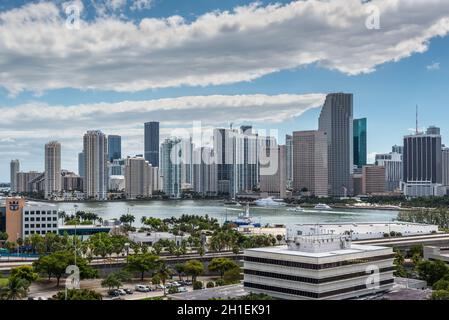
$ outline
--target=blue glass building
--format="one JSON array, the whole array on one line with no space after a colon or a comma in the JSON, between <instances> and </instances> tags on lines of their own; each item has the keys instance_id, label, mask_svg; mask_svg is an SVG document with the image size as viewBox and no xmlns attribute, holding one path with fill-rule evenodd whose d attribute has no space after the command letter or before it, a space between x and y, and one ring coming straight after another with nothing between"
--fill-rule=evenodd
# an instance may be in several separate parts
<instances>
[{"instance_id":1,"label":"blue glass building","mask_svg":"<svg viewBox=\"0 0 449 320\"><path fill-rule=\"evenodd\" d=\"M159 122L148 122L144 124L144 149L145 147L144 154L145 160L149 162L153 167L159 167Z\"/></svg>"},{"instance_id":2,"label":"blue glass building","mask_svg":"<svg viewBox=\"0 0 449 320\"><path fill-rule=\"evenodd\" d=\"M115 135L109 135L108 138L108 158L111 163L116 159L121 159L121 136Z\"/></svg>"},{"instance_id":3,"label":"blue glass building","mask_svg":"<svg viewBox=\"0 0 449 320\"><path fill-rule=\"evenodd\" d=\"M354 165L360 168L367 164L367 120L365 117L360 119L354 119L353 124L353 144L354 154L353 152Z\"/></svg>"}]
</instances>

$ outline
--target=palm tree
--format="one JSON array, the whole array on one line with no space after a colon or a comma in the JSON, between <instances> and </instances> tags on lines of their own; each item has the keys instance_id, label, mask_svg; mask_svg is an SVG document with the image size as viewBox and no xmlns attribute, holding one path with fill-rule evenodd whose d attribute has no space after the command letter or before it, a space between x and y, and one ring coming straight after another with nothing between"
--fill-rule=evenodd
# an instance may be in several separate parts
<instances>
[{"instance_id":1,"label":"palm tree","mask_svg":"<svg viewBox=\"0 0 449 320\"><path fill-rule=\"evenodd\" d=\"M167 267L165 263L162 262L157 273L163 285L164 289L164 297L166 294L166 287L165 289L166 280L170 278L172 274L172 270Z\"/></svg>"},{"instance_id":2,"label":"palm tree","mask_svg":"<svg viewBox=\"0 0 449 320\"><path fill-rule=\"evenodd\" d=\"M0 288L0 300L16 300L21 299L26 297L28 293L28 289L30 284L29 282L23 279L16 277L11 277L8 282L9 283L5 286Z\"/></svg>"}]
</instances>

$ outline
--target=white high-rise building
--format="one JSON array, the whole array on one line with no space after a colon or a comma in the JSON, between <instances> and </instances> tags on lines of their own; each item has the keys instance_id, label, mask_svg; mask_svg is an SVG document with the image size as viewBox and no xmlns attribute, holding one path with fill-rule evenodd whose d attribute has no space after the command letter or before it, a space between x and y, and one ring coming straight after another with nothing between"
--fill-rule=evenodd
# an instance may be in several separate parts
<instances>
[{"instance_id":1,"label":"white high-rise building","mask_svg":"<svg viewBox=\"0 0 449 320\"><path fill-rule=\"evenodd\" d=\"M107 139L106 135L97 129L93 131L89 131L85 134L83 139L84 161L84 167L85 173L83 185L84 189L85 197L98 200L107 200L108 182L108 168L107 164L108 160Z\"/></svg>"},{"instance_id":2,"label":"white high-rise building","mask_svg":"<svg viewBox=\"0 0 449 320\"><path fill-rule=\"evenodd\" d=\"M193 183L195 192L203 196L212 196L216 195L217 191L216 172L216 165L213 158L213 150L207 147L203 147L194 149L193 165L194 179Z\"/></svg>"},{"instance_id":3,"label":"white high-rise building","mask_svg":"<svg viewBox=\"0 0 449 320\"><path fill-rule=\"evenodd\" d=\"M148 198L152 196L153 183L152 182L152 175L153 173L151 164L142 157L136 157L132 158L127 158L125 161L125 189L126 197L129 199Z\"/></svg>"},{"instance_id":4,"label":"white high-rise building","mask_svg":"<svg viewBox=\"0 0 449 320\"><path fill-rule=\"evenodd\" d=\"M182 167L183 169L181 158L182 160L182 140L178 138L167 138L161 145L161 168L163 179L163 192L168 196L172 198L180 198L182 194Z\"/></svg>"},{"instance_id":5,"label":"white high-rise building","mask_svg":"<svg viewBox=\"0 0 449 320\"><path fill-rule=\"evenodd\" d=\"M19 160L15 159L16 160L11 160L10 165L10 189L12 193L17 192L17 173L20 172L20 164Z\"/></svg>"},{"instance_id":6,"label":"white high-rise building","mask_svg":"<svg viewBox=\"0 0 449 320\"><path fill-rule=\"evenodd\" d=\"M45 145L45 196L48 200L53 196L61 192L61 144L56 141L51 141Z\"/></svg>"}]
</instances>

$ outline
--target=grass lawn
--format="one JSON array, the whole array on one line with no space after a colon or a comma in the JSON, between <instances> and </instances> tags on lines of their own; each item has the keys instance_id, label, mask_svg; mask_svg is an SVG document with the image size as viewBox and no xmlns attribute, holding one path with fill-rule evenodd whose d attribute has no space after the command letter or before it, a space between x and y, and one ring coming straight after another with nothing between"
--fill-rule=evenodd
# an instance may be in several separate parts
<instances>
[{"instance_id":1,"label":"grass lawn","mask_svg":"<svg viewBox=\"0 0 449 320\"><path fill-rule=\"evenodd\" d=\"M0 278L0 286L4 286L7 285L8 281L8 278Z\"/></svg>"}]
</instances>

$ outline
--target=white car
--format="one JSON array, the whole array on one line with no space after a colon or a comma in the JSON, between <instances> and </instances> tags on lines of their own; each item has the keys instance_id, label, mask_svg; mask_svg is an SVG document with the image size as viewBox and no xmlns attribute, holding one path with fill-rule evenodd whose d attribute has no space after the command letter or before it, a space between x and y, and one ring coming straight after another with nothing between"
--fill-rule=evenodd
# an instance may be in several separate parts
<instances>
[{"instance_id":1,"label":"white car","mask_svg":"<svg viewBox=\"0 0 449 320\"><path fill-rule=\"evenodd\" d=\"M178 289L178 293L188 292L188 290L184 287L179 287Z\"/></svg>"},{"instance_id":2,"label":"white car","mask_svg":"<svg viewBox=\"0 0 449 320\"><path fill-rule=\"evenodd\" d=\"M141 292L150 292L151 290L149 286L143 285L136 285L135 288L136 291Z\"/></svg>"}]
</instances>

